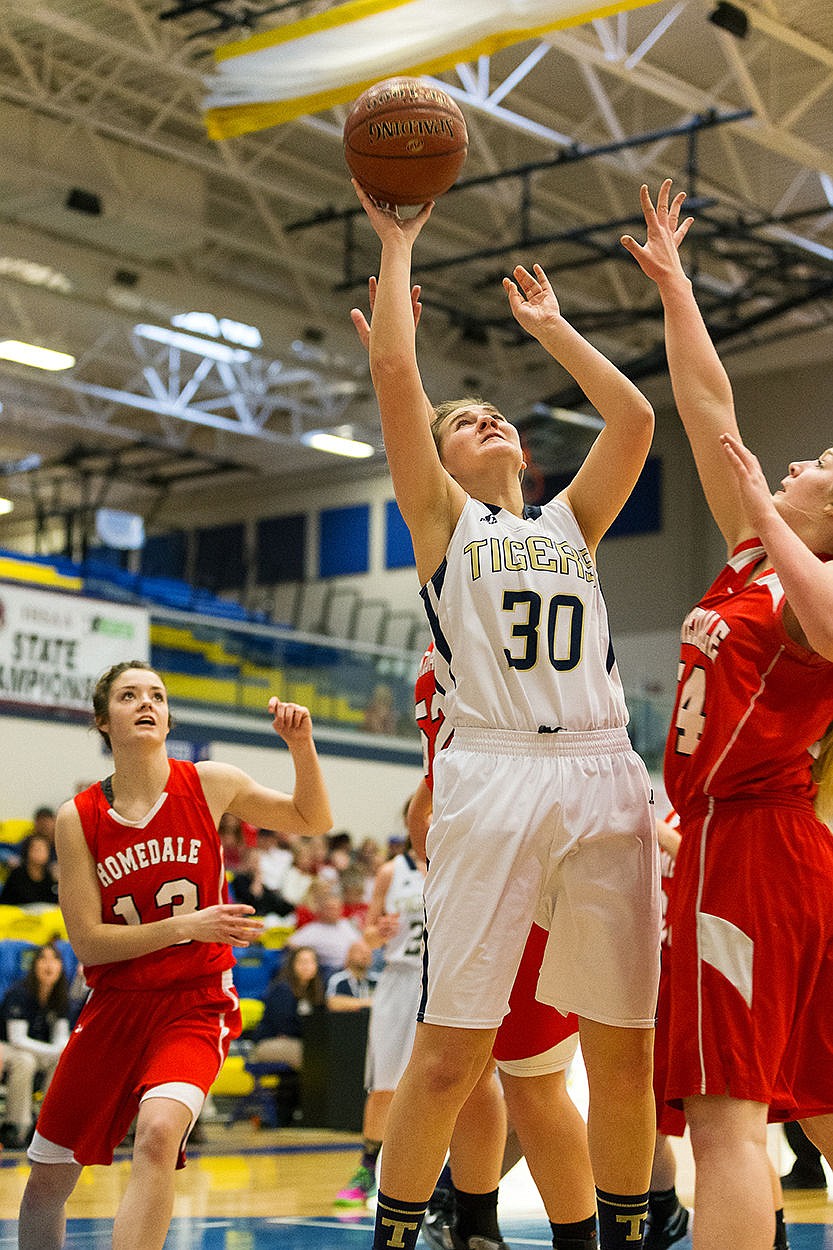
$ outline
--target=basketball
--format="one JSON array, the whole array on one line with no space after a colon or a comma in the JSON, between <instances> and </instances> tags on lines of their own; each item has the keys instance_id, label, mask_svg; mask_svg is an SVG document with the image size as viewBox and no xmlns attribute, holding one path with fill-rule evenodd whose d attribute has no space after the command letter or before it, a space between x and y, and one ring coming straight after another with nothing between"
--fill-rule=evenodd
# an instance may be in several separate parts
<instances>
[{"instance_id":1,"label":"basketball","mask_svg":"<svg viewBox=\"0 0 833 1250\"><path fill-rule=\"evenodd\" d=\"M345 159L354 178L373 199L380 203L405 206L420 205L441 195L453 185L465 160L468 147L467 129L462 112L449 94L417 78L400 77L386 80L373 85L357 99L346 120L343 133Z\"/></svg>"}]
</instances>

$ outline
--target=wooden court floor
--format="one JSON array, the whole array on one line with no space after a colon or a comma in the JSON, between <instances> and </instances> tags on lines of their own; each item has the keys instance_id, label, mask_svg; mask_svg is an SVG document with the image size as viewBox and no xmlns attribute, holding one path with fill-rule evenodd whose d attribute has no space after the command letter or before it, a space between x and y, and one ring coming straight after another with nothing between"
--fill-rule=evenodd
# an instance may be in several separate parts
<instances>
[{"instance_id":1,"label":"wooden court floor","mask_svg":"<svg viewBox=\"0 0 833 1250\"><path fill-rule=\"evenodd\" d=\"M206 1144L190 1149L188 1167L178 1175L176 1208L165 1250L367 1250L371 1239L372 1215L338 1217L331 1202L356 1165L359 1139L354 1135L302 1129L270 1130L239 1123L231 1127L216 1123L206 1126ZM105 1250L110 1244L110 1223L127 1180L130 1155L122 1151L112 1167L85 1169L69 1207L67 1250ZM544 1213L525 1166L521 1163L501 1184L501 1227L511 1249L552 1246ZM833 1250L833 1203L824 1192L789 1195L785 1207L792 1250ZM0 1250L16 1248L16 1214L28 1171L24 1154L6 1151L0 1158ZM693 1172L686 1142L678 1150L678 1187L682 1200L691 1203ZM773 1160L785 1171L792 1158L784 1145L784 1157ZM773 1129L772 1150L780 1152L780 1144ZM681 1250L690 1250L688 1239L677 1243Z\"/></svg>"}]
</instances>

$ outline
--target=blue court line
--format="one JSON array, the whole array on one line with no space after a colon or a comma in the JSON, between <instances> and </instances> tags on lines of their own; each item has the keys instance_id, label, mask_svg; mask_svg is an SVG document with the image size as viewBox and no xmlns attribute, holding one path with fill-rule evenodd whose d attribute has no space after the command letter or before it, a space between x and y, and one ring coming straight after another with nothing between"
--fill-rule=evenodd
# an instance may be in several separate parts
<instances>
[{"instance_id":1,"label":"blue court line","mask_svg":"<svg viewBox=\"0 0 833 1250\"><path fill-rule=\"evenodd\" d=\"M354 1218L336 1219L332 1217L246 1217L234 1218L220 1217L174 1218L165 1250L323 1250L367 1250L371 1236L372 1219L365 1213ZM106 1250L110 1245L112 1221L99 1219L75 1219L68 1222L66 1250ZM511 1217L501 1221L503 1231L511 1250L519 1250L523 1247L550 1247L551 1243L544 1219L525 1219ZM791 1250L833 1250L833 1225L787 1223ZM16 1221L2 1220L0 1224L0 1250L13 1250L16 1246ZM679 1250L691 1250L690 1236L677 1243Z\"/></svg>"}]
</instances>

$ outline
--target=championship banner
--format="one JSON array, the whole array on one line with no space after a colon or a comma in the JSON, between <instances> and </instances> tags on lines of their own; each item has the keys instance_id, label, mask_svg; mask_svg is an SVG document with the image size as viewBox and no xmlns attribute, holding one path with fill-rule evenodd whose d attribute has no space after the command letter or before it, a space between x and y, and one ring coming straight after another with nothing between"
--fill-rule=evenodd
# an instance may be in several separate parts
<instances>
[{"instance_id":1,"label":"championship banner","mask_svg":"<svg viewBox=\"0 0 833 1250\"><path fill-rule=\"evenodd\" d=\"M321 13L225 46L215 53L216 66L207 83L209 92L205 105L208 135L215 140L255 131L352 101L373 83L393 75L425 76L558 29L658 2L654 0L510 0L351 0Z\"/></svg>"},{"instance_id":2,"label":"championship banner","mask_svg":"<svg viewBox=\"0 0 833 1250\"><path fill-rule=\"evenodd\" d=\"M149 618L146 609L5 584L0 584L0 708L9 705L92 712L92 691L100 674L115 662L149 658Z\"/></svg>"}]
</instances>

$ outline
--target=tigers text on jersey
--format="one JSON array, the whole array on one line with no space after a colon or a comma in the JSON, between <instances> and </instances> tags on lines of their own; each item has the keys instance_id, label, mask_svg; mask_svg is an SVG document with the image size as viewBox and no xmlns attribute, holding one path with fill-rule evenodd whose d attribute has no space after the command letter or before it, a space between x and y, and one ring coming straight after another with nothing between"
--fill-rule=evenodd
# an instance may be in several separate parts
<instances>
[{"instance_id":1,"label":"tigers text on jersey","mask_svg":"<svg viewBox=\"0 0 833 1250\"><path fill-rule=\"evenodd\" d=\"M101 891L101 913L104 924L138 924L161 920L175 914L199 910L228 901L221 844L194 764L170 759L170 774L159 800L140 822L127 822L112 809L99 782L75 797L83 832L94 861ZM234 966L232 947L219 943L184 942L133 959L85 967L85 977L90 987L108 986L121 989L156 989L180 983L192 985L195 980Z\"/></svg>"},{"instance_id":2,"label":"tigers text on jersey","mask_svg":"<svg viewBox=\"0 0 833 1250\"><path fill-rule=\"evenodd\" d=\"M811 799L815 788L811 778L809 749L822 737L833 718L833 664L790 639L783 626L784 593L777 575L767 564L748 586L747 577L766 554L758 539L741 543L696 608L686 617L681 634L681 654L676 701L665 753L664 778L669 797L678 811L686 812L703 806L707 798L784 797Z\"/></svg>"},{"instance_id":3,"label":"tigers text on jersey","mask_svg":"<svg viewBox=\"0 0 833 1250\"><path fill-rule=\"evenodd\" d=\"M424 908L423 897L424 875L417 867L410 855L404 853L394 857L392 880L385 895L384 913L399 915L399 929L384 945L384 965L410 965L422 967L422 941L424 922Z\"/></svg>"},{"instance_id":4,"label":"tigers text on jersey","mask_svg":"<svg viewBox=\"0 0 833 1250\"><path fill-rule=\"evenodd\" d=\"M434 639L437 686L443 696L446 715L450 725L547 732L618 728L627 724L627 711L610 639L607 613L594 565L574 515L560 499L540 508L527 508L523 518L468 497L460 515L442 564L421 592Z\"/></svg>"}]
</instances>

